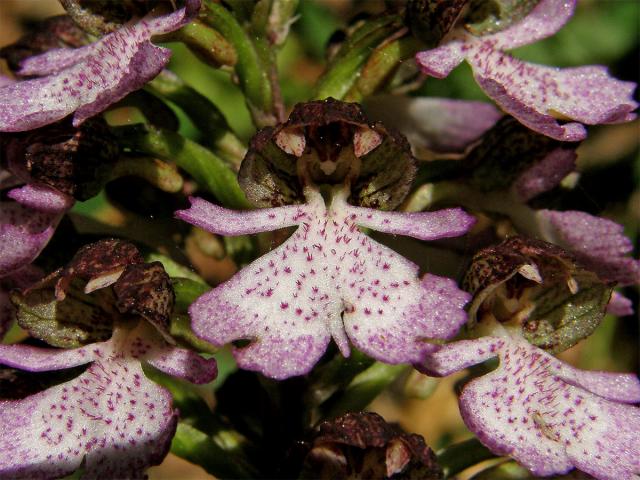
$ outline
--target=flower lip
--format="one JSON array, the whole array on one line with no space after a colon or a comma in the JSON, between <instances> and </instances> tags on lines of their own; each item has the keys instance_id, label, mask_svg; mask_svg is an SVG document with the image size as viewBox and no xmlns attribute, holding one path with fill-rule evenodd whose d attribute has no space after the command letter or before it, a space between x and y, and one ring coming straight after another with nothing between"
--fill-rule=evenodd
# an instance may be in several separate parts
<instances>
[{"instance_id":1,"label":"flower lip","mask_svg":"<svg viewBox=\"0 0 640 480\"><path fill-rule=\"evenodd\" d=\"M33 372L53 371L90 363L88 369L77 378L17 401L0 401L0 416L5 434L0 440L0 476L13 478L60 477L71 473L83 464L85 477L124 478L142 478L147 467L160 463L168 451L177 423L177 411L172 407L171 393L146 378L141 367L143 361L170 374L198 383L210 382L217 375L215 360L205 360L193 352L166 345L154 329L143 322L133 330L118 328L111 340L72 350L50 350L21 345L0 345L0 363Z\"/></svg>"},{"instance_id":2,"label":"flower lip","mask_svg":"<svg viewBox=\"0 0 640 480\"><path fill-rule=\"evenodd\" d=\"M308 204L240 212L235 212L192 198L192 208L175 213L177 217L211 232L224 235L234 235L273 230L287 226L300 225L293 235L282 245L255 261L228 281L199 298L189 309L194 330L200 337L218 346L242 339L251 341L248 345L233 351L241 368L259 371L272 378L284 378L307 373L324 352L332 337L344 356L350 355L350 344L372 357L390 363L411 363L419 361L425 352L436 348L429 340L436 338L451 338L466 319L463 307L469 297L449 279L428 275L421 280L417 277L417 266L360 232L358 225L389 233L407 235L426 240L462 235L473 223L473 218L459 209L419 213L388 212L351 206L345 201L346 191L336 195L328 208L319 192L307 188Z\"/></svg>"},{"instance_id":3,"label":"flower lip","mask_svg":"<svg viewBox=\"0 0 640 480\"><path fill-rule=\"evenodd\" d=\"M523 340L508 335L455 342L430 355L420 369L430 374L446 375L496 356L501 360L497 369L468 383L460 396L460 411L466 424L488 448L498 455L509 455L535 474L543 476L565 473L575 467L598 478L607 479L632 478L640 469L640 408L627 404L640 402L640 382L637 375L582 371L568 366Z\"/></svg>"}]
</instances>

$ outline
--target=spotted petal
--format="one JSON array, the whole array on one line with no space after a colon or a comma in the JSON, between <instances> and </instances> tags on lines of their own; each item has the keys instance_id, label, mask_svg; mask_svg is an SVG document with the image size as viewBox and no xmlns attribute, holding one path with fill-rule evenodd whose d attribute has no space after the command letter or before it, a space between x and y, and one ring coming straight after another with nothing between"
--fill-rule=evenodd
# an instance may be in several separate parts
<instances>
[{"instance_id":1,"label":"spotted petal","mask_svg":"<svg viewBox=\"0 0 640 480\"><path fill-rule=\"evenodd\" d=\"M541 210L537 212L541 230L546 239L569 250L588 268L594 271L603 279L609 281L616 281L623 285L640 284L640 262L627 255L634 249L631 241L624 235L622 226L610 220L592 215L579 211L561 211Z\"/></svg>"},{"instance_id":2,"label":"spotted petal","mask_svg":"<svg viewBox=\"0 0 640 480\"><path fill-rule=\"evenodd\" d=\"M478 84L501 108L530 128L558 140L575 141L583 139L587 134L583 124L617 123L631 120L636 117L631 112L639 105L631 98L636 84L612 79L604 67L594 66L561 69L525 63L506 54L502 50L531 43L555 33L572 15L575 1L557 0L541 0L527 17L506 30L490 35L476 37L461 30L452 35L449 42L435 49L418 53L416 59L424 73L439 78L445 77L464 59L471 65ZM570 119L576 122L561 125L555 119Z\"/></svg>"},{"instance_id":3,"label":"spotted petal","mask_svg":"<svg viewBox=\"0 0 640 480\"><path fill-rule=\"evenodd\" d=\"M170 14L158 18L146 17L137 23L125 26L90 45L76 49L63 49L53 50L26 60L19 73L23 75L47 75L42 77L16 83L0 88L0 131L22 131L36 128L61 119L75 111L74 126L78 125L89 117L98 113L130 92L141 87L160 72L169 61L170 50L152 45L150 40L153 36L170 32L181 27L197 12L200 6L199 0L187 0L186 6Z\"/></svg>"},{"instance_id":4,"label":"spotted petal","mask_svg":"<svg viewBox=\"0 0 640 480\"><path fill-rule=\"evenodd\" d=\"M0 250L2 254L0 258L0 276L4 276L16 271L33 261L48 242L55 231L55 227L60 219L60 215L36 211L14 202L0 202Z\"/></svg>"},{"instance_id":5,"label":"spotted petal","mask_svg":"<svg viewBox=\"0 0 640 480\"><path fill-rule=\"evenodd\" d=\"M299 228L284 244L253 262L230 280L199 298L190 308L193 329L198 335L217 346L246 338L250 345L234 350L239 366L276 378L283 378L308 372L324 352L332 337L344 356L350 353L349 341L370 356L389 363L418 362L426 352L434 349L429 339L452 337L467 317L462 309L469 297L450 280L428 275L421 282L417 277L417 266L360 232L357 225L428 240L464 234L474 221L459 208L430 213L405 214L373 210L347 205L342 196L336 195L328 210L319 193L307 189L308 204L244 212L233 212L196 199L191 209L177 213L178 217L218 234L235 235L299 224Z\"/></svg>"},{"instance_id":6,"label":"spotted petal","mask_svg":"<svg viewBox=\"0 0 640 480\"><path fill-rule=\"evenodd\" d=\"M0 476L11 478L49 478L67 475L83 465L85 478L142 478L147 467L160 463L168 451L177 424L177 413L173 408L169 392L146 379L139 361L149 357L169 357L173 354L157 350L161 340L149 326L144 326L132 331L116 329L112 340L74 350L45 350L22 346L0 346L0 363L35 371L43 371L67 367L93 361L86 371L77 378L21 400L0 402L0 421L4 433L0 441Z\"/></svg>"},{"instance_id":7,"label":"spotted petal","mask_svg":"<svg viewBox=\"0 0 640 480\"><path fill-rule=\"evenodd\" d=\"M499 355L500 364L497 369L466 384L460 398L460 408L466 425L496 454L511 456L537 475L548 475L564 473L576 467L600 479L630 479L640 473L640 409L619 402L640 402L640 383L635 375L578 371L524 341L508 338L486 337L478 340L453 343L430 356L430 369L442 365L441 373L470 365L474 356L479 362L491 356Z\"/></svg>"}]
</instances>

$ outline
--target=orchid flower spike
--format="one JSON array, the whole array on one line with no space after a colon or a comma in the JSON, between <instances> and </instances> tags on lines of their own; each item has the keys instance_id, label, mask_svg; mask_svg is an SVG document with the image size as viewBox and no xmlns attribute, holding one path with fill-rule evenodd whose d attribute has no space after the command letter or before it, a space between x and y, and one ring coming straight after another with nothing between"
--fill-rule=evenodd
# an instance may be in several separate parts
<instances>
[{"instance_id":1,"label":"orchid flower spike","mask_svg":"<svg viewBox=\"0 0 640 480\"><path fill-rule=\"evenodd\" d=\"M632 112L639 105L631 98L636 84L612 79L603 66L586 66L575 68L556 68L527 63L507 55L504 51L541 40L557 32L571 17L577 0L541 0L526 17L503 31L483 36L475 36L460 27L454 28L437 48L420 52L416 56L416 61L425 74L438 78L444 78L465 59L471 66L476 80L485 93L505 111L533 130L559 140L576 141L586 137L586 130L583 124L615 123L629 121L636 117ZM558 119L574 120L565 124L558 123Z\"/></svg>"},{"instance_id":2,"label":"orchid flower spike","mask_svg":"<svg viewBox=\"0 0 640 480\"><path fill-rule=\"evenodd\" d=\"M494 454L511 456L537 476L561 474L577 468L599 479L632 480L640 474L640 408L629 404L640 402L640 382L636 375L578 370L567 365L516 335L512 336L502 327L494 335L451 343L429 356L419 369L432 375L443 376L495 357L499 358L500 364L495 370L466 384L459 399L460 410L465 424Z\"/></svg>"},{"instance_id":3,"label":"orchid flower spike","mask_svg":"<svg viewBox=\"0 0 640 480\"><path fill-rule=\"evenodd\" d=\"M110 340L70 350L37 348L25 345L0 345L0 364L33 372L55 371L88 364L87 370L76 378L20 400L0 401L0 422L3 434L0 440L0 478L56 478L68 475L83 466L83 478L144 478L144 472L149 466L159 464L167 453L177 425L178 413L172 406L171 394L145 377L140 363L145 362L166 373L196 383L205 383L214 379L217 373L215 359L206 360L193 352L168 345L155 328L142 320L136 328L116 327Z\"/></svg>"},{"instance_id":4,"label":"orchid flower spike","mask_svg":"<svg viewBox=\"0 0 640 480\"><path fill-rule=\"evenodd\" d=\"M200 10L200 0L185 0L185 6L169 14L157 17L146 16L137 23L125 26L94 43L77 49L67 48L55 49L24 60L18 74L39 77L0 87L0 131L13 132L33 129L60 120L75 111L73 123L75 127L90 117L99 113L131 92L140 88L159 73L168 63L172 51L153 45L150 40L154 36L169 33L183 26Z\"/></svg>"},{"instance_id":5,"label":"orchid flower spike","mask_svg":"<svg viewBox=\"0 0 640 480\"><path fill-rule=\"evenodd\" d=\"M248 211L232 211L196 198L191 199L191 209L176 212L177 217L210 232L223 235L242 235L294 226L299 227L285 243L252 263L228 281L202 296L189 309L195 333L216 346L247 338L252 343L242 348L235 348L234 355L240 367L261 372L267 376L280 379L309 372L333 339L344 356L349 356L351 344L372 357L388 363L412 363L420 361L426 353L438 348L429 340L452 338L467 319L463 307L469 298L452 280L428 274L420 280L417 276L418 267L386 247L375 242L359 230L360 226L387 233L407 235L424 240L432 240L464 234L474 222L474 218L457 208L433 212L411 213L388 212L353 206L347 203L347 191L342 188L335 192L329 208L317 188L307 187L304 192L308 203Z\"/></svg>"}]
</instances>

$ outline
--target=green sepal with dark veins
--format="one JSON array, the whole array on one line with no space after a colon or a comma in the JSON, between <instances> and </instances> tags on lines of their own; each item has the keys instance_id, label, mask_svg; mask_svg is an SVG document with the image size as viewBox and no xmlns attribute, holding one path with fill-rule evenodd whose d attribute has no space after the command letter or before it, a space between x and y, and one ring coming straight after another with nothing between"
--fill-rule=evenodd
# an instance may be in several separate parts
<instances>
[{"instance_id":1,"label":"green sepal with dark veins","mask_svg":"<svg viewBox=\"0 0 640 480\"><path fill-rule=\"evenodd\" d=\"M521 20L530 13L540 0L471 0L469 10L464 20L465 28L475 35L485 35L495 33L506 29Z\"/></svg>"},{"instance_id":2,"label":"green sepal with dark veins","mask_svg":"<svg viewBox=\"0 0 640 480\"><path fill-rule=\"evenodd\" d=\"M501 119L488 131L484 135L480 143L472 149L466 157L462 160L461 167L469 177L469 183L482 192L508 189L525 171L545 158L548 154L557 149L574 151L577 147L576 143L558 141L529 129L510 116L506 116Z\"/></svg>"},{"instance_id":3,"label":"green sepal with dark veins","mask_svg":"<svg viewBox=\"0 0 640 480\"><path fill-rule=\"evenodd\" d=\"M469 308L470 323L482 322L484 315L490 315L503 324L521 327L522 335L532 344L551 352L560 352L574 345L591 334L602 320L614 286L601 281L596 274L581 267L567 252L553 244L516 235L498 245L481 250L474 257L463 283L463 288L474 295Z\"/></svg>"},{"instance_id":4,"label":"green sepal with dark veins","mask_svg":"<svg viewBox=\"0 0 640 480\"><path fill-rule=\"evenodd\" d=\"M530 343L551 352L560 352L572 346L593 333L600 323L605 313L606 307L613 291L613 286L602 282L595 273L585 270L574 271L572 278L577 286L575 293L566 285L562 288L552 288L535 290L531 300L537 306L522 326L523 335Z\"/></svg>"},{"instance_id":5,"label":"green sepal with dark veins","mask_svg":"<svg viewBox=\"0 0 640 480\"><path fill-rule=\"evenodd\" d=\"M28 292L24 295L17 293L11 294L11 299L17 309L17 323L33 337L43 341L52 346L63 348L76 348L92 343L104 341L111 337L115 318L113 308L113 293L108 289L102 289L90 295L83 293L81 282L76 281L67 288L64 300L57 300L53 287L46 287Z\"/></svg>"},{"instance_id":6,"label":"green sepal with dark veins","mask_svg":"<svg viewBox=\"0 0 640 480\"><path fill-rule=\"evenodd\" d=\"M303 202L302 190L306 180L318 184L338 185L347 182L351 183L351 203L367 207L389 210L396 208L406 196L415 175L416 167L407 141L401 134L387 129L380 123L369 123L359 104L329 99L297 104L290 115L288 121L275 127L261 130L253 139L239 172L239 182L249 200L257 206L268 207Z\"/></svg>"},{"instance_id":7,"label":"green sepal with dark veins","mask_svg":"<svg viewBox=\"0 0 640 480\"><path fill-rule=\"evenodd\" d=\"M241 165L238 175L238 181L247 198L252 204L262 207L278 206L297 203L301 203L303 199L302 188L297 178L296 161L294 156L286 153L278 147L273 139L276 129L272 127L268 127L259 131L252 139L247 153Z\"/></svg>"},{"instance_id":8,"label":"green sepal with dark veins","mask_svg":"<svg viewBox=\"0 0 640 480\"><path fill-rule=\"evenodd\" d=\"M412 34L424 42L428 48L433 48L437 46L445 35L451 30L463 9L470 0L409 0L406 9L406 21L411 30Z\"/></svg>"}]
</instances>

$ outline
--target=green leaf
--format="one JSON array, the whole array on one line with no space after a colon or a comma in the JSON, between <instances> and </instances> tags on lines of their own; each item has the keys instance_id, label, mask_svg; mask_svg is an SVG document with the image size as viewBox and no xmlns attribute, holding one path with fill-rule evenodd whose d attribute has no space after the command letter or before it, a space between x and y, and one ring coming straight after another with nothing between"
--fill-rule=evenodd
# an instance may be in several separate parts
<instances>
[{"instance_id":1,"label":"green leaf","mask_svg":"<svg viewBox=\"0 0 640 480\"><path fill-rule=\"evenodd\" d=\"M175 295L175 311L179 313L186 313L189 306L198 298L205 293L210 290L211 287L199 280L195 280L188 278L173 278L171 279Z\"/></svg>"},{"instance_id":2,"label":"green leaf","mask_svg":"<svg viewBox=\"0 0 640 480\"><path fill-rule=\"evenodd\" d=\"M219 437L218 442L205 433L185 423L178 423L177 430L172 442L171 452L191 462L201 466L208 472L220 478L256 478L256 473L240 451L239 441L232 433Z\"/></svg>"}]
</instances>

